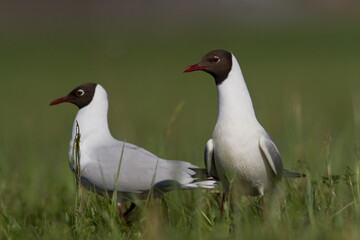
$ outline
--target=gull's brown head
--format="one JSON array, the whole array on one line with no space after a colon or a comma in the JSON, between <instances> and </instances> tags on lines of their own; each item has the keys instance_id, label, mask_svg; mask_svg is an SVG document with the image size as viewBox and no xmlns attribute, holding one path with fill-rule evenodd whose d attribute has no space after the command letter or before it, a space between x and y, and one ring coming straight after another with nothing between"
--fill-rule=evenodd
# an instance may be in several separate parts
<instances>
[{"instance_id":1,"label":"gull's brown head","mask_svg":"<svg viewBox=\"0 0 360 240\"><path fill-rule=\"evenodd\" d=\"M216 84L217 85L222 83L227 77L232 68L232 55L230 52L223 50L213 50L202 57L201 61L198 63L190 66L186 68L183 72L190 72L195 71L202 70L210 74L214 77Z\"/></svg>"},{"instance_id":2,"label":"gull's brown head","mask_svg":"<svg viewBox=\"0 0 360 240\"><path fill-rule=\"evenodd\" d=\"M88 105L92 100L95 93L95 89L97 85L96 83L87 83L77 87L73 90L67 95L63 97L57 99L51 102L50 105L55 105L66 102L69 102L74 104L80 109Z\"/></svg>"}]
</instances>

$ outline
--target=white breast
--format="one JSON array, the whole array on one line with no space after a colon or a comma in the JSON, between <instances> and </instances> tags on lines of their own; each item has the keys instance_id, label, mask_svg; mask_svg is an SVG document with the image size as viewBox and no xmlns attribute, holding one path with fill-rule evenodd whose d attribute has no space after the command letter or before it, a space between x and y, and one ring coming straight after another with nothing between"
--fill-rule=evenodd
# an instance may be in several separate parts
<instances>
[{"instance_id":1,"label":"white breast","mask_svg":"<svg viewBox=\"0 0 360 240\"><path fill-rule=\"evenodd\" d=\"M74 141L77 131L77 126L79 127L80 133L80 144L81 164L81 168L86 167L87 163L94 160L91 156L95 155L91 152L96 150L96 148L100 146L110 144L115 141L110 132L108 127L107 116L108 105L107 94L101 85L97 85L95 91L92 101L86 106L79 110L74 121L72 131L72 135L69 146L69 162L70 166L73 152L73 147Z\"/></svg>"},{"instance_id":2,"label":"white breast","mask_svg":"<svg viewBox=\"0 0 360 240\"><path fill-rule=\"evenodd\" d=\"M259 194L259 189L263 189L267 188L268 182L268 173L270 169L259 148L258 140L262 129L256 126L245 128L238 124L231 124L229 121L228 124L217 124L213 132L214 150L216 168L226 191L229 186L229 180L235 180L234 184L238 184L241 185L245 194L255 195Z\"/></svg>"}]
</instances>

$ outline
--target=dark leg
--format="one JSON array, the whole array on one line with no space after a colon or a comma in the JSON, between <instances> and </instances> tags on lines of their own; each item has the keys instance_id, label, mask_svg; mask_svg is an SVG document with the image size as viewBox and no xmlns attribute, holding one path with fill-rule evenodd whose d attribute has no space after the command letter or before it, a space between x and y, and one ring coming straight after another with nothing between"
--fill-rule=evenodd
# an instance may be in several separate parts
<instances>
[{"instance_id":1,"label":"dark leg","mask_svg":"<svg viewBox=\"0 0 360 240\"><path fill-rule=\"evenodd\" d=\"M220 208L221 212L221 213L222 218L224 214L224 210L225 198L225 193L223 193L223 195Z\"/></svg>"},{"instance_id":2,"label":"dark leg","mask_svg":"<svg viewBox=\"0 0 360 240\"><path fill-rule=\"evenodd\" d=\"M137 206L132 202L130 206L127 210L123 215L124 218Z\"/></svg>"},{"instance_id":3,"label":"dark leg","mask_svg":"<svg viewBox=\"0 0 360 240\"><path fill-rule=\"evenodd\" d=\"M261 195L261 205L262 215L264 219L265 217L265 206L264 197L265 196Z\"/></svg>"}]
</instances>

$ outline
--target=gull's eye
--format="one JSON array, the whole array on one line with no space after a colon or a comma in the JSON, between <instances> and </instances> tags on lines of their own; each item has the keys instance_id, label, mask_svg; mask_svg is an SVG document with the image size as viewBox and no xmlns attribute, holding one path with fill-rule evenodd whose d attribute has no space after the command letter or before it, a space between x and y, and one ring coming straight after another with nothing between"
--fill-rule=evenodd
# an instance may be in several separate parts
<instances>
[{"instance_id":1,"label":"gull's eye","mask_svg":"<svg viewBox=\"0 0 360 240\"><path fill-rule=\"evenodd\" d=\"M218 63L220 60L220 58L216 56L215 56L210 60L214 63Z\"/></svg>"},{"instance_id":2,"label":"gull's eye","mask_svg":"<svg viewBox=\"0 0 360 240\"><path fill-rule=\"evenodd\" d=\"M81 89L80 89L76 91L76 96L80 97L80 96L84 95L84 91Z\"/></svg>"}]
</instances>

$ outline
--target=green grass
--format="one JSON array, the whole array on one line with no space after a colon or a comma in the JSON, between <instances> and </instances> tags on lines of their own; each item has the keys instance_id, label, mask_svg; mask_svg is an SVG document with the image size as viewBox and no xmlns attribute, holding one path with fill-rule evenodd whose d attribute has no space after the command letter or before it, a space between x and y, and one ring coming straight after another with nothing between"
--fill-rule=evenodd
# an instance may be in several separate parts
<instances>
[{"instance_id":1,"label":"green grass","mask_svg":"<svg viewBox=\"0 0 360 240\"><path fill-rule=\"evenodd\" d=\"M360 150L358 146L360 133L360 76L359 25L353 22L334 23L299 23L293 27L239 26L235 29L230 26L222 28L222 39L214 39L214 34L207 28L200 30L178 26L174 29L162 27L140 31L127 29L89 31L47 30L43 32L10 34L0 38L0 44L3 48L0 61L0 239L120 239L224 239L357 239L359 235L360 207ZM282 181L278 193L266 198L268 209L266 220L261 219L257 198L234 196L227 206L226 217L220 218L219 205L221 198L218 191L180 191L168 193L161 199L139 202L140 206L129 218L130 223L117 218L116 210L109 200L85 191L81 193L81 204L76 204L77 194L67 160L68 143L76 108L66 104L49 108L50 101L66 94L77 85L87 82L98 82L107 89L109 97L109 124L114 137L142 146L163 158L186 160L203 167L202 155L205 143L210 137L216 120L217 108L216 90L212 79L205 73L181 74L184 67L197 62L204 53L217 47L231 50L236 56L242 68L259 121L272 136L282 156L286 168L306 173L308 178Z\"/></svg>"}]
</instances>

